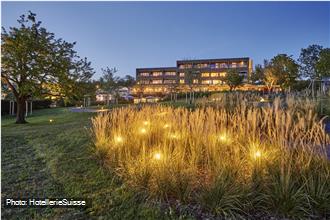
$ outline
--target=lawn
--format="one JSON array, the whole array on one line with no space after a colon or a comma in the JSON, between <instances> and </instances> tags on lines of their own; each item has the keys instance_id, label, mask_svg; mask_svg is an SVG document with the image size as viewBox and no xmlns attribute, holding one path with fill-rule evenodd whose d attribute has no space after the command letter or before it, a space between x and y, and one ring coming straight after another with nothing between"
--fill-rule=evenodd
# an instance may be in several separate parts
<instances>
[{"instance_id":1,"label":"lawn","mask_svg":"<svg viewBox=\"0 0 330 220\"><path fill-rule=\"evenodd\" d=\"M4 117L2 121L2 173L1 177L2 185L2 199L8 197L32 197L41 198L45 197L54 198L64 197L71 198L88 198L92 200L92 206L85 210L63 208L43 209L30 208L26 209L10 209L2 207L2 219L22 219L41 218L88 219L93 216L115 219L131 219L135 217L146 219L159 217L159 211L155 208L148 207L141 202L144 198L131 192L125 185L120 183L111 173L103 168L94 157L89 130L91 113L72 113L63 108L34 111L33 117L28 118L28 124L20 125L14 124L14 118Z\"/></svg>"}]
</instances>

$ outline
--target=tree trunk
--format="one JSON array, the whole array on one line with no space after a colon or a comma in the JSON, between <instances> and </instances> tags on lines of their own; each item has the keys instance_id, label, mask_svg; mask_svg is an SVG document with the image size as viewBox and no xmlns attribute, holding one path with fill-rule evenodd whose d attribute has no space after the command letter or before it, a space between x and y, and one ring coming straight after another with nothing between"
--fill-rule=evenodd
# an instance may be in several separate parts
<instances>
[{"instance_id":1,"label":"tree trunk","mask_svg":"<svg viewBox=\"0 0 330 220\"><path fill-rule=\"evenodd\" d=\"M22 124L27 123L25 119L25 105L26 99L24 98L16 98L17 104L16 122L16 124Z\"/></svg>"}]
</instances>

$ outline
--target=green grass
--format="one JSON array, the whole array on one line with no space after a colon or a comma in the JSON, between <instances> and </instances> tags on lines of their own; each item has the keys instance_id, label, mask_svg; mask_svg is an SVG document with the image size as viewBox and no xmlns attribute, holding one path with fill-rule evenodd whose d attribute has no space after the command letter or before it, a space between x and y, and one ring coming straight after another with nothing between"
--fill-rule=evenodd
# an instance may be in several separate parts
<instances>
[{"instance_id":1,"label":"green grass","mask_svg":"<svg viewBox=\"0 0 330 220\"><path fill-rule=\"evenodd\" d=\"M93 217L102 217L106 219L159 219L161 215L157 208L146 205L144 196L131 191L109 172L102 167L94 157L89 130L91 113L72 113L63 108L34 111L34 115L28 118L28 124L18 125L14 124L14 118L8 116L2 118L2 173L1 177L2 185L2 198L19 197L45 197L56 198L60 197L75 198L90 198L93 204L85 210L61 208L45 209L28 208L22 209L10 209L2 207L2 219L60 218L73 219L89 219ZM48 119L54 119L51 124Z\"/></svg>"}]
</instances>

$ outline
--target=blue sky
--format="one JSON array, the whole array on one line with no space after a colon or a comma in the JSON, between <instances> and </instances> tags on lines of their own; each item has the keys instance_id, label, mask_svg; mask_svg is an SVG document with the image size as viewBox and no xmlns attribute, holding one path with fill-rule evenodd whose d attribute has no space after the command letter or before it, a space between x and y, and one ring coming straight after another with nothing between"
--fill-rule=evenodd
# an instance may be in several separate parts
<instances>
[{"instance_id":1,"label":"blue sky","mask_svg":"<svg viewBox=\"0 0 330 220\"><path fill-rule=\"evenodd\" d=\"M127 74L135 76L135 69L141 67L175 66L177 59L197 58L196 59L235 57L251 57L255 63L262 63L263 59L269 59L279 53L286 53L297 58L301 48L306 47L311 44L319 44L325 47L330 47L330 2L2 2L2 27L17 26L16 21L20 15L30 10L37 13L37 17L49 31L68 41L77 41L76 49L80 56L87 57L91 62L96 72L95 79L100 76L102 67L115 67L119 69L118 75L123 76Z\"/></svg>"}]
</instances>

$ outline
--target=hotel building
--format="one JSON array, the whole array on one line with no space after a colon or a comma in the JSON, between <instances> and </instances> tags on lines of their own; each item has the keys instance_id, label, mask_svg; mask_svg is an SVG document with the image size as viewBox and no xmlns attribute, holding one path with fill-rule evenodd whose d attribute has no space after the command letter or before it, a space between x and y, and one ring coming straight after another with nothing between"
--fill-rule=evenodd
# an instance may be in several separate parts
<instances>
[{"instance_id":1,"label":"hotel building","mask_svg":"<svg viewBox=\"0 0 330 220\"><path fill-rule=\"evenodd\" d=\"M228 89L228 87L223 80L229 69L235 69L238 73L244 77L244 82L247 82L248 78L252 71L252 60L247 57L242 58L211 59L193 60L178 60L176 67L140 68L136 69L136 77L137 83L133 89L133 95L141 94L148 95L155 94L164 95L173 91L182 92L192 89L195 91L219 91Z\"/></svg>"}]
</instances>

